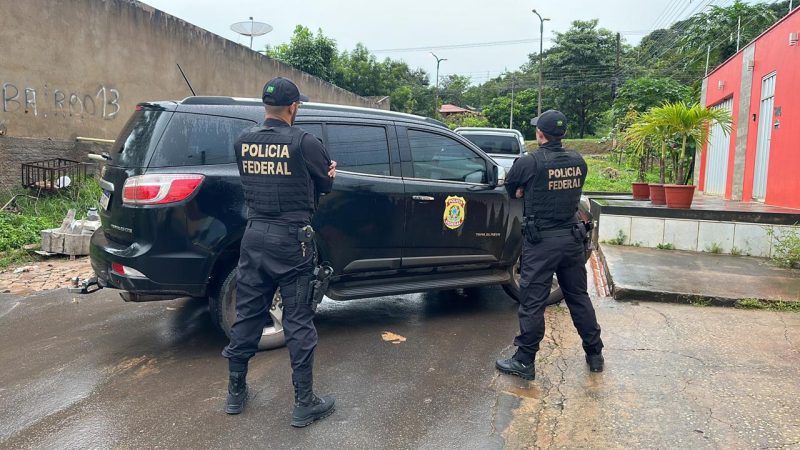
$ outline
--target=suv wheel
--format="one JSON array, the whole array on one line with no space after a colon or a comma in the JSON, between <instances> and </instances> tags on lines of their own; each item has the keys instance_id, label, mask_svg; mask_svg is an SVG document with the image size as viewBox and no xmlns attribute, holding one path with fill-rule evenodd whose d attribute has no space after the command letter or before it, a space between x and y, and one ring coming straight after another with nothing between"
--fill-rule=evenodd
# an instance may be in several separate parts
<instances>
[{"instance_id":1,"label":"suv wheel","mask_svg":"<svg viewBox=\"0 0 800 450\"><path fill-rule=\"evenodd\" d=\"M503 287L506 292L515 302L519 302L521 294L520 279L521 255L520 257L511 269L511 282L507 284L503 285ZM553 305L559 303L564 297L556 276L553 276L551 291L546 303L548 305Z\"/></svg>"},{"instance_id":2,"label":"suv wheel","mask_svg":"<svg viewBox=\"0 0 800 450\"><path fill-rule=\"evenodd\" d=\"M234 267L227 275L219 287L210 298L210 308L212 317L216 325L230 338L230 330L236 318L236 282L238 270ZM283 308L279 290L277 290L269 311L271 323L264 327L258 347L260 351L277 348L285 345L284 332L282 325L282 316Z\"/></svg>"}]
</instances>

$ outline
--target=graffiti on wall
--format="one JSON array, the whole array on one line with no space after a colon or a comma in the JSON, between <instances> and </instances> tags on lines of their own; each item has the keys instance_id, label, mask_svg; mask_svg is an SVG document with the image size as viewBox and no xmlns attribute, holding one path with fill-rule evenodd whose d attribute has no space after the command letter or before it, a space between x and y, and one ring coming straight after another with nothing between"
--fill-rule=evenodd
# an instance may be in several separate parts
<instances>
[{"instance_id":1,"label":"graffiti on wall","mask_svg":"<svg viewBox=\"0 0 800 450\"><path fill-rule=\"evenodd\" d=\"M4 113L11 113L28 114L34 117L41 117L46 118L51 116L60 117L95 117L107 120L112 120L116 118L120 110L120 94L118 90L101 85L96 91L86 92L76 92L58 89L52 89L45 83L43 87L39 89L15 84L11 82L3 82L0 94L0 111Z\"/></svg>"}]
</instances>

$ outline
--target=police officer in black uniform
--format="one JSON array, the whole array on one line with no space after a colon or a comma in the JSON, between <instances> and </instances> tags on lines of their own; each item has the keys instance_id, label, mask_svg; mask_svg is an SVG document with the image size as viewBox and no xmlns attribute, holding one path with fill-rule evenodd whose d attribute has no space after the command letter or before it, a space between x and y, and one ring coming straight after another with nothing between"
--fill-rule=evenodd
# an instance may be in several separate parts
<instances>
[{"instance_id":1,"label":"police officer in black uniform","mask_svg":"<svg viewBox=\"0 0 800 450\"><path fill-rule=\"evenodd\" d=\"M295 400L291 426L301 427L328 416L334 411L334 398L316 396L313 391L312 366L318 337L313 321L314 313L310 293L315 256L310 225L319 194L331 192L336 165L320 141L300 128L292 126L300 103L308 100L291 80L279 77L271 80L264 86L262 99L266 106L266 119L262 125L247 130L239 137L234 146L248 212L247 227L242 240L238 269L236 306L237 318L231 329L231 340L222 353L229 361L230 377L225 411L229 414L238 414L243 410L247 395L246 375L249 359L255 354L276 290L280 288L283 307L282 323L291 361Z\"/></svg>"},{"instance_id":2,"label":"police officer in black uniform","mask_svg":"<svg viewBox=\"0 0 800 450\"><path fill-rule=\"evenodd\" d=\"M601 330L597 322L595 312L587 292L587 273L585 267L585 246L587 231L576 215L588 167L581 155L575 151L563 149L561 141L567 130L567 119L560 111L550 110L533 119L539 149L518 159L507 174L506 187L511 196L524 198L523 246L521 260L521 290L519 311L520 333L515 339L516 352L512 358L495 361L498 371L531 380L535 378L534 358L545 332L544 312L554 272L557 276L574 324L582 340L587 362L592 372L602 372L604 364L600 334Z\"/></svg>"}]
</instances>

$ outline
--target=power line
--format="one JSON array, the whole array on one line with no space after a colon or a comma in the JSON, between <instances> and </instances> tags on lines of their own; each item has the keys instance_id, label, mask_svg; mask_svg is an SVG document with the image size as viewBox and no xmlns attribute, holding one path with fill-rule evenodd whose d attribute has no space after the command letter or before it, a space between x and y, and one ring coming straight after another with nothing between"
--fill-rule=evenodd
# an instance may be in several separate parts
<instances>
[{"instance_id":1,"label":"power line","mask_svg":"<svg viewBox=\"0 0 800 450\"><path fill-rule=\"evenodd\" d=\"M478 42L474 43L452 44L413 47L372 50L372 53L393 53L412 52L436 50L458 49L486 47L510 45L537 43L541 40L538 38L532 38L528 39L523 39L499 41ZM621 35L629 36L638 35L644 35L654 30L627 30L625 31L619 31ZM552 37L546 41L553 42Z\"/></svg>"}]
</instances>

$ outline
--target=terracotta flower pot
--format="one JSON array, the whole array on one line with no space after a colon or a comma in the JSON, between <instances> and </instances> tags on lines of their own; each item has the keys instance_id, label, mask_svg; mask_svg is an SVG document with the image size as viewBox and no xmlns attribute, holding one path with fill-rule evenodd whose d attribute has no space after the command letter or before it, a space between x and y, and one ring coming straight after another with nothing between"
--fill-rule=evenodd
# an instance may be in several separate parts
<instances>
[{"instance_id":1,"label":"terracotta flower pot","mask_svg":"<svg viewBox=\"0 0 800 450\"><path fill-rule=\"evenodd\" d=\"M650 197L650 191L648 183L637 182L632 183L633 199L636 200L648 200Z\"/></svg>"},{"instance_id":2,"label":"terracotta flower pot","mask_svg":"<svg viewBox=\"0 0 800 450\"><path fill-rule=\"evenodd\" d=\"M667 207L672 208L690 208L693 200L694 192L696 187L693 185L665 185L664 187Z\"/></svg>"},{"instance_id":3,"label":"terracotta flower pot","mask_svg":"<svg viewBox=\"0 0 800 450\"><path fill-rule=\"evenodd\" d=\"M664 185L660 184L649 184L649 191L651 203L655 205L665 205L666 203Z\"/></svg>"}]
</instances>

